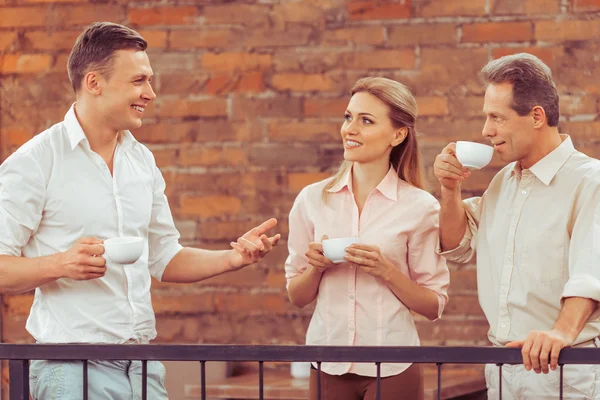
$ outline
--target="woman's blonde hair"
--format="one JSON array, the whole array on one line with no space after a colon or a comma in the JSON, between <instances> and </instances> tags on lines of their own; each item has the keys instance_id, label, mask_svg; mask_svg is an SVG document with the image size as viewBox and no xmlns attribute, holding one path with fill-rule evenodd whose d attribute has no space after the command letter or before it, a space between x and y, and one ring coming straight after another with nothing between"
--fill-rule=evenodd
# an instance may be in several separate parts
<instances>
[{"instance_id":1,"label":"woman's blonde hair","mask_svg":"<svg viewBox=\"0 0 600 400\"><path fill-rule=\"evenodd\" d=\"M358 80L350 91L351 96L357 93L366 92L376 97L387 105L389 110L389 115L392 125L395 129L406 127L408 131L407 135L403 142L393 148L390 157L390 162L398 174L399 178L416 187L423 189L423 179L415 128L418 111L416 100L408 88L404 85L393 80L381 77L366 77ZM336 173L324 188L323 195L325 196L332 187L336 185L352 166L352 162L344 161Z\"/></svg>"}]
</instances>

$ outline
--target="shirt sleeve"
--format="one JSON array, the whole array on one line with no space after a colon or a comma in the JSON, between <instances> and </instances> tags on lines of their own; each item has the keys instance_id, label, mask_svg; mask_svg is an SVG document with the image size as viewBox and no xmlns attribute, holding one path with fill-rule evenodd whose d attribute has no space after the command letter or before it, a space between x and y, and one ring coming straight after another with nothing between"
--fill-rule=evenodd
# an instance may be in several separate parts
<instances>
[{"instance_id":1,"label":"shirt sleeve","mask_svg":"<svg viewBox=\"0 0 600 400\"><path fill-rule=\"evenodd\" d=\"M592 196L581 196L588 198L581 208L574 222L569 249L568 266L568 280L563 290L561 303L568 297L577 297L588 298L600 302L600 270L599 266L600 260L600 188L598 188ZM600 313L598 309L591 319L600 318Z\"/></svg>"},{"instance_id":2,"label":"shirt sleeve","mask_svg":"<svg viewBox=\"0 0 600 400\"><path fill-rule=\"evenodd\" d=\"M153 200L151 217L148 234L149 256L149 266L150 274L157 279L161 280L165 269L174 256L183 248L179 243L180 235L175 226L172 215L165 192L166 184L161 172L155 164L154 166L155 170L154 177Z\"/></svg>"},{"instance_id":3,"label":"shirt sleeve","mask_svg":"<svg viewBox=\"0 0 600 400\"><path fill-rule=\"evenodd\" d=\"M46 179L41 167L31 152L22 152L18 151L5 160L0 167L0 228L0 254L14 256L21 256L23 247L28 243L31 237L37 230L41 220L45 201Z\"/></svg>"},{"instance_id":4,"label":"shirt sleeve","mask_svg":"<svg viewBox=\"0 0 600 400\"><path fill-rule=\"evenodd\" d=\"M474 258L476 250L476 238L481 212L482 197L474 197L464 200L463 203L467 218L467 228L464 235L459 244L456 248L444 251L441 250L441 245L438 237L436 248L436 252L449 261L462 264L468 263Z\"/></svg>"},{"instance_id":5,"label":"shirt sleeve","mask_svg":"<svg viewBox=\"0 0 600 400\"><path fill-rule=\"evenodd\" d=\"M305 254L308 249L308 245L314 240L314 227L307 216L305 198L306 198L304 189L297 197L289 214L289 224L288 247L289 254L285 263L285 274L287 282L286 287L287 289L290 283L293 278L303 273L308 266L308 260Z\"/></svg>"},{"instance_id":6,"label":"shirt sleeve","mask_svg":"<svg viewBox=\"0 0 600 400\"><path fill-rule=\"evenodd\" d=\"M422 286L434 291L437 295L439 304L437 318L440 318L448 301L448 297L447 292L450 280L449 271L445 259L435 251L439 235L439 204L436 202L430 206L426 214L420 224L418 229L414 234L410 236L408 246L408 262L411 279Z\"/></svg>"}]
</instances>

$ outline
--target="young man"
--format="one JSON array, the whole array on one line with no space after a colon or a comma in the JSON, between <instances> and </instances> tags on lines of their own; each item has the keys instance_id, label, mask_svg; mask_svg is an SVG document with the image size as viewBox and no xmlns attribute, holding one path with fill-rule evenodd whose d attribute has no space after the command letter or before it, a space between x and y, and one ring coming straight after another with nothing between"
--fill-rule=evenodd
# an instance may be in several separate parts
<instances>
[{"instance_id":1,"label":"young man","mask_svg":"<svg viewBox=\"0 0 600 400\"><path fill-rule=\"evenodd\" d=\"M150 151L135 140L129 130L141 127L144 109L156 96L151 87L153 73L146 51L147 43L138 33L124 26L110 23L95 23L84 31L77 40L69 56L68 71L76 96L76 102L67 113L64 120L38 135L20 148L0 166L0 291L19 292L35 289L35 298L26 327L38 343L147 343L156 336L155 319L150 296L150 276L169 282L195 282L254 263L266 255L278 243L280 236L267 237L265 233L276 226L277 220L271 219L240 237L230 250L212 251L181 247L164 191L165 182ZM115 362L91 361L89 367L89 394L92 399L122 399L141 397L141 366L139 362L121 361ZM83 380L81 362L32 361L30 371L31 392L34 399L81 399ZM141 258L132 265L123 266L104 261L102 239L121 236L144 237L146 244ZM164 368L160 362L148 363L148 399L166 399Z\"/></svg>"},{"instance_id":2,"label":"young man","mask_svg":"<svg viewBox=\"0 0 600 400\"><path fill-rule=\"evenodd\" d=\"M600 330L598 303L600 296L600 271L597 239L600 233L600 162L575 150L570 137L558 132L559 109L558 94L549 69L542 61L529 54L517 54L492 61L482 69L482 75L487 85L483 111L487 115L482 134L493 145L498 156L509 164L495 176L483 196L461 201L461 184L471 173L456 160L454 143L449 144L435 160L434 171L441 184L440 249L447 260L466 263L476 256L479 300L490 326L488 337L495 346L522 347L523 365L503 366L503 399L550 399L559 397L559 373L556 369L560 349L569 346L597 346ZM569 365L564 368L565 396L572 398L600 398L600 370L598 366ZM486 366L489 399L498 398L498 366Z\"/></svg>"}]
</instances>

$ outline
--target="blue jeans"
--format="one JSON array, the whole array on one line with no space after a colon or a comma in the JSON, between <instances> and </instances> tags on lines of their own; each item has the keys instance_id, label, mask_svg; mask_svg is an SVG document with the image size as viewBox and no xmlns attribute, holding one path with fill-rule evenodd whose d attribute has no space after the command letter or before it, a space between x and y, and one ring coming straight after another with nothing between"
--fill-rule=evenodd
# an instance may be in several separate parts
<instances>
[{"instance_id":1,"label":"blue jeans","mask_svg":"<svg viewBox=\"0 0 600 400\"><path fill-rule=\"evenodd\" d=\"M142 392L142 361L88 361L88 400L140 400ZM30 365L30 373L29 377L31 397L35 400L81 400L83 396L83 366L81 361L61 361L31 360ZM147 361L147 398L154 400L164 400L168 399L164 383L166 373L164 365L157 361Z\"/></svg>"}]
</instances>

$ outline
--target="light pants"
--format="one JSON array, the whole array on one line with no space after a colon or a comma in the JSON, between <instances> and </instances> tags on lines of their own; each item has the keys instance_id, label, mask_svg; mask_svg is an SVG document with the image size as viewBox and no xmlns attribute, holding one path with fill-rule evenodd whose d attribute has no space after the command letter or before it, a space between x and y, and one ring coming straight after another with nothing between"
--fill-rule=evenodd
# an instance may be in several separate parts
<instances>
[{"instance_id":1,"label":"light pants","mask_svg":"<svg viewBox=\"0 0 600 400\"><path fill-rule=\"evenodd\" d=\"M523 365L503 365L502 370L502 400L550 400L559 399L560 389L560 373L559 368L546 374L537 374L533 371L526 371ZM600 368L595 365L565 365L563 371L563 399L594 400L600 400ZM488 400L499 400L499 371L497 365L486 365L485 372L486 383L488 388Z\"/></svg>"},{"instance_id":2,"label":"light pants","mask_svg":"<svg viewBox=\"0 0 600 400\"><path fill-rule=\"evenodd\" d=\"M88 361L88 400L140 400L142 395L142 361ZM30 392L33 400L83 400L83 365L81 361L59 361L31 360L30 365ZM166 371L164 365L157 361L147 361L147 400L164 400L168 399L164 383Z\"/></svg>"}]
</instances>

